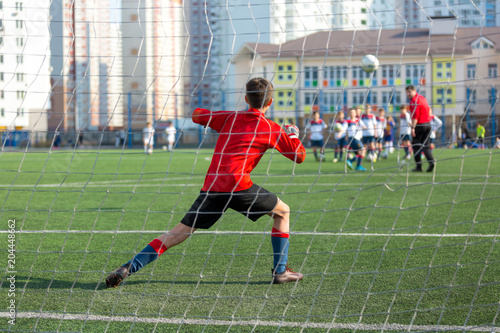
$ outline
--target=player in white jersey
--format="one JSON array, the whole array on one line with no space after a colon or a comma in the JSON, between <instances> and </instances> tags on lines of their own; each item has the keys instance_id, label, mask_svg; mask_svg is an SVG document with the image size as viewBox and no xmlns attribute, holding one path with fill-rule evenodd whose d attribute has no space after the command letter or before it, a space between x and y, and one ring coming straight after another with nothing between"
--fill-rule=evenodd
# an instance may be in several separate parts
<instances>
[{"instance_id":1,"label":"player in white jersey","mask_svg":"<svg viewBox=\"0 0 500 333\"><path fill-rule=\"evenodd\" d=\"M344 118L344 113L345 112L341 111L337 113L338 119L333 123L334 136L337 141L337 145L335 149L333 162L335 163L342 160L343 154L347 145L346 138L346 134L348 123Z\"/></svg>"},{"instance_id":2,"label":"player in white jersey","mask_svg":"<svg viewBox=\"0 0 500 333\"><path fill-rule=\"evenodd\" d=\"M176 138L176 129L172 122L168 122L168 125L165 130L166 136L167 134L168 151L172 151L173 149Z\"/></svg>"},{"instance_id":3,"label":"player in white jersey","mask_svg":"<svg viewBox=\"0 0 500 333\"><path fill-rule=\"evenodd\" d=\"M405 159L411 159L411 154L410 150L411 146L411 117L408 111L408 107L403 105L401 106L400 125L400 145L405 151Z\"/></svg>"},{"instance_id":4,"label":"player in white jersey","mask_svg":"<svg viewBox=\"0 0 500 333\"><path fill-rule=\"evenodd\" d=\"M146 127L143 130L143 134L144 152L150 155L153 153L154 139L154 135L155 131L150 122L148 122Z\"/></svg>"},{"instance_id":5,"label":"player in white jersey","mask_svg":"<svg viewBox=\"0 0 500 333\"><path fill-rule=\"evenodd\" d=\"M320 115L318 111L314 111L312 116L314 117L306 127L306 131L310 132L310 138L309 136L311 147L313 147L313 152L315 157L318 162L324 160L324 152L323 131L328 127L324 121L320 119ZM320 153L319 158L317 152L318 147L320 149Z\"/></svg>"},{"instance_id":6,"label":"player in white jersey","mask_svg":"<svg viewBox=\"0 0 500 333\"><path fill-rule=\"evenodd\" d=\"M354 169L353 162L356 161L356 165L355 169L361 171L367 170L361 165L363 159L365 155L366 150L361 141L363 137L362 131L366 126L357 118L356 114L356 110L352 108L349 110L349 114L350 118L347 122L347 141L350 148L355 154L353 158L349 159L346 159L346 163L350 169Z\"/></svg>"},{"instance_id":7,"label":"player in white jersey","mask_svg":"<svg viewBox=\"0 0 500 333\"><path fill-rule=\"evenodd\" d=\"M361 120L366 128L363 131L363 145L368 149L369 160L376 161L376 153L375 155L376 148L375 141L377 137L377 131L376 133L377 124L375 115L372 114L372 109L370 104L365 104L365 113L361 116Z\"/></svg>"},{"instance_id":8,"label":"player in white jersey","mask_svg":"<svg viewBox=\"0 0 500 333\"><path fill-rule=\"evenodd\" d=\"M376 139L377 159L381 157L380 156L382 152L384 144L384 131L387 125L387 121L385 117L385 109L379 107L378 111L378 115L376 118Z\"/></svg>"},{"instance_id":9,"label":"player in white jersey","mask_svg":"<svg viewBox=\"0 0 500 333\"><path fill-rule=\"evenodd\" d=\"M435 145L436 133L438 129L442 126L442 121L436 116L431 113L431 122L430 144L430 148L433 149L434 149Z\"/></svg>"}]
</instances>

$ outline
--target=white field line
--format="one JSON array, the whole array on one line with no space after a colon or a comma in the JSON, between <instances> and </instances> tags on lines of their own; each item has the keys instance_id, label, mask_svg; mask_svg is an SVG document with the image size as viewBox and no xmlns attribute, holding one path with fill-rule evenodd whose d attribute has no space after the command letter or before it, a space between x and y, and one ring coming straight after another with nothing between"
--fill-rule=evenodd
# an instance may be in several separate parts
<instances>
[{"instance_id":1,"label":"white field line","mask_svg":"<svg viewBox=\"0 0 500 333\"><path fill-rule=\"evenodd\" d=\"M484 182L436 182L432 183L412 182L399 182L377 183L368 183L364 184L360 183L317 183L313 185L310 183L292 183L288 184L280 183L265 183L261 186L284 186L288 187L295 186L330 187L349 186L362 186L367 187L391 185L391 186L400 185L421 185L446 186L480 186L484 185L493 186L498 186L500 183ZM145 184L145 180L140 183L131 183L134 181L127 181L127 183L110 182L106 184L90 183L80 183L46 184L40 184L36 185L36 188L56 188L60 187L65 188L80 188L84 186L88 188L93 187L155 187L159 186L164 187L202 187L203 183L180 184L158 183ZM0 189L19 188L32 188L35 186L26 184L20 185L14 184L12 185L0 184Z\"/></svg>"},{"instance_id":2,"label":"white field line","mask_svg":"<svg viewBox=\"0 0 500 333\"><path fill-rule=\"evenodd\" d=\"M491 238L500 237L500 234L438 234L416 233L412 234L406 233L394 233L390 234L378 233L361 233L339 232L292 232L289 234L300 236L300 235L311 236L347 236L362 237L366 236L373 237L423 237L446 238L461 238L468 237ZM16 230L16 233L33 234L82 234L86 233L99 234L161 234L166 232L166 230L118 230L114 231L110 230ZM248 231L196 231L196 234L232 235L270 235L272 232ZM0 230L0 234L10 233L10 230Z\"/></svg>"},{"instance_id":3,"label":"white field line","mask_svg":"<svg viewBox=\"0 0 500 333\"><path fill-rule=\"evenodd\" d=\"M61 183L40 184L36 185L37 188L50 187L81 187L83 186L90 187L126 186L142 187L147 186L177 186L181 187L190 186L201 186L205 175L197 175L188 177L169 177L149 179L132 179L118 180L100 181ZM439 176L446 177L452 177L457 178L459 175L463 181L445 182L434 182L433 185L484 185L488 179L500 177L500 175L475 175L439 174ZM310 186L311 182L305 183L285 183L264 183L264 185L271 186ZM358 183L317 183L313 186L356 186L361 185ZM0 188L30 188L34 186L33 184L0 184ZM376 185L384 185L388 184L392 185L421 184L421 182L392 182L383 182L367 184L371 186ZM184 180L200 180L200 183L184 184L169 184L170 181L181 181ZM467 182L467 178L479 178L484 176L485 182ZM303 177L304 175L272 175L272 176L281 178L285 177L289 178ZM393 176L395 173L374 173L369 177L384 176ZM362 176L366 177L367 173L351 173L348 177L358 177ZM412 174L412 177L422 177L429 175ZM329 177L341 176L345 176L345 174L333 174ZM494 183L488 182L487 185L500 185L500 183ZM254 175L254 178L263 177L265 175ZM316 175L306 175L304 176L318 176Z\"/></svg>"},{"instance_id":4,"label":"white field line","mask_svg":"<svg viewBox=\"0 0 500 333\"><path fill-rule=\"evenodd\" d=\"M304 328L336 329L359 330L398 331L404 331L408 332L417 331L444 331L489 332L500 332L500 328L489 325L479 326L424 325L382 324L335 323L293 322L289 322L258 320L226 320L204 319L168 318L159 317L155 318L151 317L125 316L112 316L81 314L69 314L45 312L16 312L16 318L38 318L60 320L96 321L113 322L129 322L161 324L188 325L223 326L289 327ZM10 313L6 312L0 312L0 317L5 318L10 317Z\"/></svg>"}]
</instances>

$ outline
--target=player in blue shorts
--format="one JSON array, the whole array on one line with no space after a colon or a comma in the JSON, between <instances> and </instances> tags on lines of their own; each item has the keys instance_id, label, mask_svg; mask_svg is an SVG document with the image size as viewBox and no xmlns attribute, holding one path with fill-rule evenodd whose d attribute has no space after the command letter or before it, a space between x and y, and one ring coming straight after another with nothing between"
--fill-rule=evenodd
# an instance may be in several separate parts
<instances>
[{"instance_id":1,"label":"player in blue shorts","mask_svg":"<svg viewBox=\"0 0 500 333\"><path fill-rule=\"evenodd\" d=\"M353 162L357 161L355 169L359 171L364 171L366 170L361 164L365 155L366 150L361 141L363 136L362 131L364 127L361 121L357 118L355 109L349 109L349 116L350 118L347 122L348 125L347 130L347 134L348 138L347 141L350 148L355 154L352 159L347 159L346 163L350 169L354 169Z\"/></svg>"},{"instance_id":2,"label":"player in blue shorts","mask_svg":"<svg viewBox=\"0 0 500 333\"><path fill-rule=\"evenodd\" d=\"M377 126L376 121L376 117L371 113L372 109L370 104L366 104L365 109L365 113L361 117L361 121L364 125L362 142L368 151L368 159L376 163L376 153L375 140L377 136L376 130Z\"/></svg>"},{"instance_id":3,"label":"player in blue shorts","mask_svg":"<svg viewBox=\"0 0 500 333\"><path fill-rule=\"evenodd\" d=\"M333 126L335 139L337 140L337 144L334 155L333 163L340 161L342 161L343 153L347 145L346 136L347 126L348 122L344 118L344 112L340 111L337 115L338 119L334 122Z\"/></svg>"},{"instance_id":4,"label":"player in blue shorts","mask_svg":"<svg viewBox=\"0 0 500 333\"><path fill-rule=\"evenodd\" d=\"M310 143L313 150L314 155L317 161L324 161L324 152L323 131L328 127L325 122L321 119L318 111L314 111L312 115L313 119L310 122L306 127L306 131L310 132ZM320 155L318 156L317 150L320 149Z\"/></svg>"}]
</instances>

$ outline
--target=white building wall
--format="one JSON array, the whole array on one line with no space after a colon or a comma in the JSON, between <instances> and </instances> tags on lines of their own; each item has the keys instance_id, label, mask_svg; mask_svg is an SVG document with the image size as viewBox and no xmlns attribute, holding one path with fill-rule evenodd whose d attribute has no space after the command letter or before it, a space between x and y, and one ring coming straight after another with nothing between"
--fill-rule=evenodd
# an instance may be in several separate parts
<instances>
[{"instance_id":1,"label":"white building wall","mask_svg":"<svg viewBox=\"0 0 500 333\"><path fill-rule=\"evenodd\" d=\"M35 122L30 124L30 113L44 113L50 106L50 38L48 26L49 12L49 4L42 1L18 1L14 2L4 2L0 14L2 18L2 42L0 46L0 89L2 93L0 97L0 127L4 129L25 129L46 130L46 121L44 117L34 118Z\"/></svg>"}]
</instances>

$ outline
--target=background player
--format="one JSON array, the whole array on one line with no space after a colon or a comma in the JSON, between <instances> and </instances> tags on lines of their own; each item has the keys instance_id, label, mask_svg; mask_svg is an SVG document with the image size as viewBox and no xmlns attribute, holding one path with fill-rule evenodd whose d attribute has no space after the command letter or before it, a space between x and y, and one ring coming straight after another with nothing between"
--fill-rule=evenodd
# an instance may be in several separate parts
<instances>
[{"instance_id":1,"label":"background player","mask_svg":"<svg viewBox=\"0 0 500 333\"><path fill-rule=\"evenodd\" d=\"M175 127L172 122L168 122L168 126L166 127L165 132L167 136L168 151L172 151L175 143L176 137L175 139L176 132L177 132Z\"/></svg>"},{"instance_id":2,"label":"background player","mask_svg":"<svg viewBox=\"0 0 500 333\"><path fill-rule=\"evenodd\" d=\"M430 148L433 149L435 148L436 133L438 129L442 126L442 122L438 117L433 114L431 114L431 125L430 144Z\"/></svg>"},{"instance_id":3,"label":"background player","mask_svg":"<svg viewBox=\"0 0 500 333\"><path fill-rule=\"evenodd\" d=\"M394 151L393 143L394 139L394 130L396 125L393 117L388 115L387 119L386 126L384 130L384 138L385 150L384 155L386 159L390 153L391 155Z\"/></svg>"},{"instance_id":4,"label":"background player","mask_svg":"<svg viewBox=\"0 0 500 333\"><path fill-rule=\"evenodd\" d=\"M312 115L313 119L310 122L306 127L306 131L309 131L310 135L310 143L313 150L314 155L317 161L324 161L324 152L323 131L328 127L325 122L321 119L318 111L314 111ZM320 155L318 156L317 150L319 147Z\"/></svg>"},{"instance_id":5,"label":"background player","mask_svg":"<svg viewBox=\"0 0 500 333\"><path fill-rule=\"evenodd\" d=\"M361 120L364 125L362 134L363 138L362 137L362 142L368 151L368 159L374 162L376 162L375 146L376 130L377 127L376 118L372 113L372 109L370 104L365 104L365 113L361 116Z\"/></svg>"},{"instance_id":6,"label":"background player","mask_svg":"<svg viewBox=\"0 0 500 333\"><path fill-rule=\"evenodd\" d=\"M183 242L199 228L207 229L217 222L229 207L254 221L267 214L274 220L271 236L274 258L274 264L272 270L272 283L283 283L301 280L304 275L292 271L287 265L289 242L289 207L274 194L253 183L250 178L250 174L268 149L275 149L294 162L301 163L305 160L305 149L298 137L298 128L292 125L286 125L284 130L276 123L265 118L265 114L273 102L273 86L267 79L255 78L247 82L245 101L250 105L247 112L222 111L214 112L199 108L193 112L192 118L195 123L212 128L219 133L214 153L200 194L179 224L153 241L131 260L111 273L106 280L107 287L116 287L129 275L136 272L144 266L155 260L166 250Z\"/></svg>"},{"instance_id":7,"label":"background player","mask_svg":"<svg viewBox=\"0 0 500 333\"><path fill-rule=\"evenodd\" d=\"M344 119L344 113L345 112L341 111L337 113L338 119L334 123L334 136L337 141L337 145L335 149L333 163L335 163L342 160L343 156L343 152L345 151L346 143L347 120Z\"/></svg>"},{"instance_id":8,"label":"background player","mask_svg":"<svg viewBox=\"0 0 500 333\"><path fill-rule=\"evenodd\" d=\"M384 131L387 125L387 121L385 117L385 109L379 107L378 111L378 115L376 118L376 135L375 142L377 153L377 159L380 158L384 145Z\"/></svg>"},{"instance_id":9,"label":"background player","mask_svg":"<svg viewBox=\"0 0 500 333\"><path fill-rule=\"evenodd\" d=\"M408 107L404 105L400 107L401 112L400 117L400 142L401 142L400 146L404 149L405 153L405 159L410 160L411 158L411 154L410 150L411 146L411 117L408 111Z\"/></svg>"},{"instance_id":10,"label":"background player","mask_svg":"<svg viewBox=\"0 0 500 333\"><path fill-rule=\"evenodd\" d=\"M356 110L353 108L349 110L349 118L350 118L347 122L347 135L348 137L347 141L350 148L355 154L352 159L346 159L346 163L351 170L354 169L353 162L356 161L356 165L355 169L360 171L364 171L366 170L361 164L365 155L366 150L361 141L364 135L362 135L364 126L362 122L357 118L356 114Z\"/></svg>"},{"instance_id":11,"label":"background player","mask_svg":"<svg viewBox=\"0 0 500 333\"><path fill-rule=\"evenodd\" d=\"M154 142L154 138L155 130L152 126L151 122L147 122L147 126L143 130L143 134L144 152L150 155L153 153Z\"/></svg>"}]
</instances>

